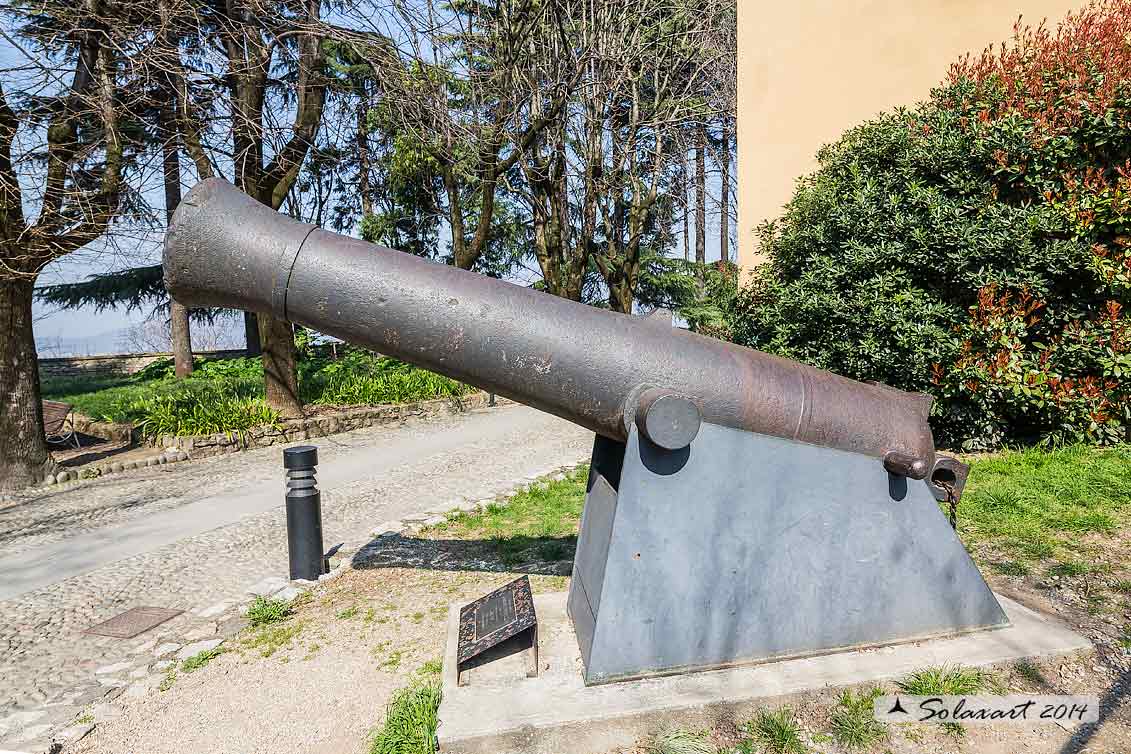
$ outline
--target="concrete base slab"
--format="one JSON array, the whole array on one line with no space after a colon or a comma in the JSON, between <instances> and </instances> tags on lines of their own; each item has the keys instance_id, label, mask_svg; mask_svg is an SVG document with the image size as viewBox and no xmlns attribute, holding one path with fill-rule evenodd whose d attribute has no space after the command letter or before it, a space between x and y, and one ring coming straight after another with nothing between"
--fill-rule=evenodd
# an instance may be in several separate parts
<instances>
[{"instance_id":1,"label":"concrete base slab","mask_svg":"<svg viewBox=\"0 0 1131 754\"><path fill-rule=\"evenodd\" d=\"M1020 659L1062 656L1092 649L1088 640L1054 621L998 594L998 600L1012 622L1008 627L951 637L703 672L586 687L583 682L580 653L566 609L566 592L535 596L539 628L539 677L527 678L520 646L500 646L491 661L463 673L465 685L459 687L456 666L460 604L450 606L443 674L443 698L439 712L438 744L443 754L592 754L628 745L669 725L702 726L749 717L766 698L837 686L845 686L897 678L927 666L946 664L983 666Z\"/></svg>"}]
</instances>

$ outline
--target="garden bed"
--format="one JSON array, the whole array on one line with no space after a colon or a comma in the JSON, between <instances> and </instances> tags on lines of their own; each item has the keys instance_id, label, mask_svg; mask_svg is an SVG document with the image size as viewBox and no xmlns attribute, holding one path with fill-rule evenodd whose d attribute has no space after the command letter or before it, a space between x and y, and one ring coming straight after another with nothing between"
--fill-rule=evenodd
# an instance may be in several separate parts
<instances>
[{"instance_id":1,"label":"garden bed","mask_svg":"<svg viewBox=\"0 0 1131 754\"><path fill-rule=\"evenodd\" d=\"M156 361L134 375L105 375L70 377L43 377L43 397L74 405L77 431L111 441L169 447L188 445L203 448L237 449L317 436L399 420L407 414L442 413L442 403L432 404L437 399L452 400L456 410L481 404L472 387L399 361L360 350L347 350L339 359L308 355L299 364L299 397L303 404L303 418L286 420L266 403L261 362L255 358L198 359L195 372L185 379L175 379L171 360Z\"/></svg>"},{"instance_id":2,"label":"garden bed","mask_svg":"<svg viewBox=\"0 0 1131 754\"><path fill-rule=\"evenodd\" d=\"M140 439L147 444L163 448L176 448L188 452L194 458L212 456L315 438L368 427L400 423L411 417L432 417L453 414L489 406L490 397L487 393L478 392L467 395L403 404L340 407L334 406L317 406L304 417L238 430L199 435L162 435Z\"/></svg>"}]
</instances>

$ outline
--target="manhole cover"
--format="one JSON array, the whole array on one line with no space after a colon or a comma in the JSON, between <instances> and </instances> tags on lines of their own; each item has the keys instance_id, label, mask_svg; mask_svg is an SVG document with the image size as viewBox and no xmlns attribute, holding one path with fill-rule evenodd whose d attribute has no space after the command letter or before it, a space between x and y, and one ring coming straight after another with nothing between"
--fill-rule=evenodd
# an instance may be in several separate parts
<instances>
[{"instance_id":1,"label":"manhole cover","mask_svg":"<svg viewBox=\"0 0 1131 754\"><path fill-rule=\"evenodd\" d=\"M83 633L120 638L131 638L152 628L182 613L184 611L155 607L136 607L103 622L90 627Z\"/></svg>"}]
</instances>

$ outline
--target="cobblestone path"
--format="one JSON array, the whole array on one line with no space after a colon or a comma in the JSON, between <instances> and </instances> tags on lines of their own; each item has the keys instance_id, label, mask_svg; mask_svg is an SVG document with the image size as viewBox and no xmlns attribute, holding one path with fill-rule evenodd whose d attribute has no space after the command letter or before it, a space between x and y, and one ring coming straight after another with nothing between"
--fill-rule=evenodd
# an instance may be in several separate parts
<instances>
[{"instance_id":1,"label":"cobblestone path","mask_svg":"<svg viewBox=\"0 0 1131 754\"><path fill-rule=\"evenodd\" d=\"M249 586L266 577L286 577L286 544L280 447L157 467L18 496L0 503L0 746L35 752L26 742L39 742L121 681L114 668L137 664L137 655L160 655L158 642L192 642L216 633L217 603L245 600ZM588 457L591 435L569 423L522 406L509 406L318 439L325 544L365 544L382 522L453 508L457 502L491 497L509 490L518 482ZM141 604L185 610L184 615L132 640L90 636L83 629Z\"/></svg>"}]
</instances>

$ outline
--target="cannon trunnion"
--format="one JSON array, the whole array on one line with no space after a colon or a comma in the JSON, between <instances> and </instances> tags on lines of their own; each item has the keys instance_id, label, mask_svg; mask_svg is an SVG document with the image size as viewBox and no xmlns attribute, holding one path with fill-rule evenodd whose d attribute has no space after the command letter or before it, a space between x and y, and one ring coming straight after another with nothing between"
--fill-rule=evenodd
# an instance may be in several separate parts
<instances>
[{"instance_id":1,"label":"cannon trunnion","mask_svg":"<svg viewBox=\"0 0 1131 754\"><path fill-rule=\"evenodd\" d=\"M393 356L552 413L596 432L596 440L568 602L589 684L921 638L1004 625L1007 619L935 502L950 490L960 494L965 467L949 458L936 458L927 419L931 398L851 380L780 358L673 328L668 314L636 317L605 311L328 232L283 217L216 178L198 184L180 205L165 243L166 284L175 299L189 306L219 306L266 312Z\"/></svg>"}]
</instances>

